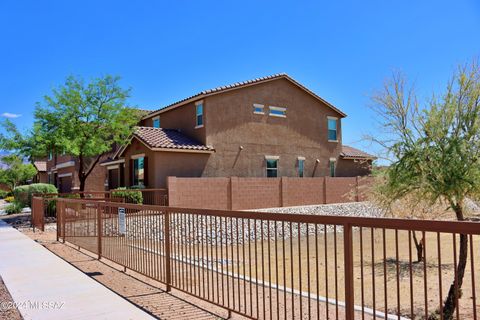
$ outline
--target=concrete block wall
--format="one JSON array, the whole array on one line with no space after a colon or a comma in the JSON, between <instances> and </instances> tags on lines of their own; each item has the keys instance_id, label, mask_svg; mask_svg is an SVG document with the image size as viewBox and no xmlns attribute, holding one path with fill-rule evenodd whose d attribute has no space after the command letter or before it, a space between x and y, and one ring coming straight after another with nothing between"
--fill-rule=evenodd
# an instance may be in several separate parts
<instances>
[{"instance_id":1,"label":"concrete block wall","mask_svg":"<svg viewBox=\"0 0 480 320\"><path fill-rule=\"evenodd\" d=\"M338 203L361 201L365 200L373 178L369 177L352 177L342 178L338 177L294 178L287 177L279 178L241 178L237 177L225 178L187 178L167 177L169 205L173 207L180 207L227 210L240 210L275 207Z\"/></svg>"}]
</instances>

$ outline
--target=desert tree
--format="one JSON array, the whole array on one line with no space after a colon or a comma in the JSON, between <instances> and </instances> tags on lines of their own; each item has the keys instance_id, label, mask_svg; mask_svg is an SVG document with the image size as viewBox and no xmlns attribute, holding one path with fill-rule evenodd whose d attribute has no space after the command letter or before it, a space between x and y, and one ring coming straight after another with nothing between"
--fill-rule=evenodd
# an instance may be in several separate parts
<instances>
[{"instance_id":1,"label":"desert tree","mask_svg":"<svg viewBox=\"0 0 480 320\"><path fill-rule=\"evenodd\" d=\"M25 163L21 157L12 154L5 156L0 160L6 165L6 168L0 170L0 182L8 186L11 191L21 184L26 182L31 179L36 175L37 171L33 165L29 163Z\"/></svg>"},{"instance_id":2,"label":"desert tree","mask_svg":"<svg viewBox=\"0 0 480 320\"><path fill-rule=\"evenodd\" d=\"M44 157L50 152L75 156L78 160L79 191L84 191L87 178L103 156L112 150L115 145L124 145L128 140L141 117L139 110L127 106L126 101L131 91L122 88L119 84L119 77L105 76L86 83L83 79L74 77L67 77L65 84L53 90L51 94L44 97L43 102L37 103L33 128L26 134L21 133L10 121L3 123L10 135L0 136L0 148L12 150L31 158Z\"/></svg>"},{"instance_id":3,"label":"desert tree","mask_svg":"<svg viewBox=\"0 0 480 320\"><path fill-rule=\"evenodd\" d=\"M476 61L458 68L448 83L444 92L435 95L425 103L420 103L413 86L409 86L403 75L397 73L385 83L383 88L372 97L372 105L380 124L381 138L372 138L372 140L380 144L391 161L390 166L386 169L384 182L378 188L384 198L391 202L410 196L431 203L443 202L454 212L457 220L462 221L466 219L465 200L470 197L478 198L480 190L480 69ZM468 236L460 233L460 240L457 270L457 275L450 287L443 308L443 319L451 320L457 305L456 295L460 295L468 257Z\"/></svg>"}]
</instances>

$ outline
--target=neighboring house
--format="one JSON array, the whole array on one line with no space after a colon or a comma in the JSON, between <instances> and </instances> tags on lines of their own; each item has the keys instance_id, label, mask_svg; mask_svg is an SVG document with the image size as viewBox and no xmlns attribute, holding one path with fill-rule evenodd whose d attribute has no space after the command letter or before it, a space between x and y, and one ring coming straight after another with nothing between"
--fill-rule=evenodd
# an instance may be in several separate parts
<instances>
[{"instance_id":1,"label":"neighboring house","mask_svg":"<svg viewBox=\"0 0 480 320\"><path fill-rule=\"evenodd\" d=\"M121 148L110 158L102 162L99 167L106 169L105 181L108 188L122 186L143 185L149 188L166 188L167 176L192 177L280 177L361 176L370 174L373 156L354 148L342 145L342 128L341 119L346 116L343 112L285 74L271 76L204 91L146 115L133 135L130 144Z\"/></svg>"},{"instance_id":2,"label":"neighboring house","mask_svg":"<svg viewBox=\"0 0 480 320\"><path fill-rule=\"evenodd\" d=\"M47 174L47 179L48 183L54 184L60 192L64 193L79 190L80 182L78 177L79 167L78 158L53 150L51 150L46 160ZM106 168L97 164L89 175L86 180L85 189L87 191L104 191L108 189L107 172ZM100 157L99 163L109 160L117 151L115 148ZM94 159L86 159L85 167L87 171L90 164ZM135 111L145 115L152 111L135 109Z\"/></svg>"},{"instance_id":3,"label":"neighboring house","mask_svg":"<svg viewBox=\"0 0 480 320\"><path fill-rule=\"evenodd\" d=\"M37 173L35 177L33 179L33 183L48 183L47 165L46 161L37 160L39 161L34 161L33 164L35 167L37 171Z\"/></svg>"},{"instance_id":4,"label":"neighboring house","mask_svg":"<svg viewBox=\"0 0 480 320\"><path fill-rule=\"evenodd\" d=\"M64 193L79 190L78 167L78 161L75 157L63 154L56 154L53 149L49 154L46 162L47 172L47 179L48 183L54 184L57 188L59 192ZM96 165L86 180L85 190L92 191L103 191L107 188L105 178L107 173L104 167ZM109 153L101 157L102 160L108 159Z\"/></svg>"}]
</instances>

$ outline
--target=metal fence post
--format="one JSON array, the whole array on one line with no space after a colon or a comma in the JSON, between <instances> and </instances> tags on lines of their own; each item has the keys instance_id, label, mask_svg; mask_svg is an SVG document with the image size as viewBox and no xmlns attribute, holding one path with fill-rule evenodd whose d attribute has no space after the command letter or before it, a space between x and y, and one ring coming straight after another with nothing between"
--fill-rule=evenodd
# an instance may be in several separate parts
<instances>
[{"instance_id":1,"label":"metal fence post","mask_svg":"<svg viewBox=\"0 0 480 320\"><path fill-rule=\"evenodd\" d=\"M170 258L171 260L170 253L170 214L168 209L166 209L165 212L164 231L165 251L165 255L166 277L166 291L169 292L171 291L171 263Z\"/></svg>"},{"instance_id":2,"label":"metal fence post","mask_svg":"<svg viewBox=\"0 0 480 320\"><path fill-rule=\"evenodd\" d=\"M58 242L60 237L61 219L61 206L62 202L59 202L57 199L56 202L55 211L56 219L56 241Z\"/></svg>"},{"instance_id":3,"label":"metal fence post","mask_svg":"<svg viewBox=\"0 0 480 320\"><path fill-rule=\"evenodd\" d=\"M96 206L97 220L97 244L98 260L100 260L102 255L102 223L100 206L97 202Z\"/></svg>"},{"instance_id":4,"label":"metal fence post","mask_svg":"<svg viewBox=\"0 0 480 320\"><path fill-rule=\"evenodd\" d=\"M344 243L344 260L345 282L345 320L354 320L354 286L353 263L353 246L352 229L352 225L348 223L343 225Z\"/></svg>"}]
</instances>

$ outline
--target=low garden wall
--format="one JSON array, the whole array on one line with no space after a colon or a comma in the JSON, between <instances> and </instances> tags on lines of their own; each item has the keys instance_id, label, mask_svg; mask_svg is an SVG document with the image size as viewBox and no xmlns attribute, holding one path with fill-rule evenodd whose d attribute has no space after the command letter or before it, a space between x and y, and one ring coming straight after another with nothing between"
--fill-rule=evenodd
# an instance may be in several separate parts
<instances>
[{"instance_id":1,"label":"low garden wall","mask_svg":"<svg viewBox=\"0 0 480 320\"><path fill-rule=\"evenodd\" d=\"M239 210L263 208L321 204L365 201L370 185L374 182L372 177L331 177L297 178L290 177L274 178L242 178L238 177L224 178L189 178L167 177L169 205L175 207L232 210Z\"/></svg>"}]
</instances>

